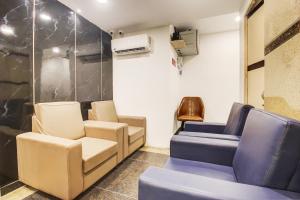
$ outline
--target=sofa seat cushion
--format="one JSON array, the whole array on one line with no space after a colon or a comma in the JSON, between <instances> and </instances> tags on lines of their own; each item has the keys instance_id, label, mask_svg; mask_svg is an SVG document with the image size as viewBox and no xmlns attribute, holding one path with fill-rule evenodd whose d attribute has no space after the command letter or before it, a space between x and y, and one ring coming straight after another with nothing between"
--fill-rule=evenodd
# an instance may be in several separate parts
<instances>
[{"instance_id":1,"label":"sofa seat cushion","mask_svg":"<svg viewBox=\"0 0 300 200\"><path fill-rule=\"evenodd\" d=\"M86 173L93 169L111 157L115 154L116 154L118 149L117 142L112 141L108 140L92 138L87 137L83 137L83 138L77 140L82 142L82 147L83 168L84 173Z\"/></svg>"},{"instance_id":2,"label":"sofa seat cushion","mask_svg":"<svg viewBox=\"0 0 300 200\"><path fill-rule=\"evenodd\" d=\"M130 144L134 142L140 138L144 136L144 128L142 127L128 126L128 130L129 142Z\"/></svg>"},{"instance_id":3,"label":"sofa seat cushion","mask_svg":"<svg viewBox=\"0 0 300 200\"><path fill-rule=\"evenodd\" d=\"M124 128L128 126L128 125L124 123L113 122L101 121L88 120L84 121L84 123L85 126L97 127L101 127L102 129L111 130L116 130Z\"/></svg>"},{"instance_id":4,"label":"sofa seat cushion","mask_svg":"<svg viewBox=\"0 0 300 200\"><path fill-rule=\"evenodd\" d=\"M236 178L232 167L225 166L208 163L193 161L174 158L170 158L165 165L165 168L172 170L203 176L207 177L220 179L228 181L236 182Z\"/></svg>"},{"instance_id":5,"label":"sofa seat cushion","mask_svg":"<svg viewBox=\"0 0 300 200\"><path fill-rule=\"evenodd\" d=\"M183 131L178 134L181 135L193 137L209 138L218 139L227 140L238 141L240 140L240 136L235 135L221 134L210 133L198 132L191 132Z\"/></svg>"},{"instance_id":6,"label":"sofa seat cushion","mask_svg":"<svg viewBox=\"0 0 300 200\"><path fill-rule=\"evenodd\" d=\"M184 115L182 115L178 117L178 120L181 121L203 121L203 118L199 116Z\"/></svg>"}]
</instances>

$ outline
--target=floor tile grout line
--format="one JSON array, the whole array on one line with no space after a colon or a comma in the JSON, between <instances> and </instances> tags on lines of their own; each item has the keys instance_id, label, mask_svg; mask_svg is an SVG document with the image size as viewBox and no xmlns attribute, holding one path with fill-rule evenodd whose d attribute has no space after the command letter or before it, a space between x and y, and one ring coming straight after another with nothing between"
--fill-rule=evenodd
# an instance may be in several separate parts
<instances>
[{"instance_id":1,"label":"floor tile grout line","mask_svg":"<svg viewBox=\"0 0 300 200\"><path fill-rule=\"evenodd\" d=\"M105 188L95 185L96 186L91 186L94 188L110 192L118 194L129 198L135 199L137 199L131 196L129 196L125 194L111 190L110 190L106 188ZM145 161L145 160L130 158L127 159L130 160L146 163L149 164L153 164L153 163Z\"/></svg>"},{"instance_id":2,"label":"floor tile grout line","mask_svg":"<svg viewBox=\"0 0 300 200\"><path fill-rule=\"evenodd\" d=\"M125 194L111 190L109 190L109 189L98 186L92 186L95 188L106 191L118 194L124 196L128 198L137 199L131 196L129 196ZM141 162L149 164L151 164L156 165L150 162L148 162L145 160L130 158L128 158L129 160Z\"/></svg>"},{"instance_id":3,"label":"floor tile grout line","mask_svg":"<svg viewBox=\"0 0 300 200\"><path fill-rule=\"evenodd\" d=\"M128 158L131 160L145 163L155 165L157 165L151 162L148 162L144 160L136 159Z\"/></svg>"},{"instance_id":4,"label":"floor tile grout line","mask_svg":"<svg viewBox=\"0 0 300 200\"><path fill-rule=\"evenodd\" d=\"M111 190L98 186L92 186L97 189L102 190L113 193L118 194L125 197L132 199L137 199L133 197L122 193Z\"/></svg>"},{"instance_id":5,"label":"floor tile grout line","mask_svg":"<svg viewBox=\"0 0 300 200\"><path fill-rule=\"evenodd\" d=\"M123 196L127 198L136 200L136 198L132 196L127 195L122 193L111 190L95 185L91 186L91 188L95 188L96 189L105 191L109 192ZM129 160L145 163L152 165L156 165L156 163L146 161L146 160L131 158L129 156L128 160ZM30 196L38 192L40 190L38 190L36 191L31 194L25 197L26 199L29 196ZM151 152L150 153L151 153L163 155L164 155L168 156L166 154ZM143 151L145 150L139 152L147 152L149 153L149 151ZM27 185L22 186L24 187Z\"/></svg>"}]
</instances>

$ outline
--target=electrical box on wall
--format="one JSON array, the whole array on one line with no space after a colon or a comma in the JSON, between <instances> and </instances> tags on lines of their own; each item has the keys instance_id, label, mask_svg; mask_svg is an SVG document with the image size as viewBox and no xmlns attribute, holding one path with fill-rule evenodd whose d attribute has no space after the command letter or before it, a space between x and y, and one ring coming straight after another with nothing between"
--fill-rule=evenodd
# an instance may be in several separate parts
<instances>
[{"instance_id":1,"label":"electrical box on wall","mask_svg":"<svg viewBox=\"0 0 300 200\"><path fill-rule=\"evenodd\" d=\"M171 43L174 48L179 56L189 56L198 55L198 31L195 29L189 29L189 30L178 32L179 38L176 40L172 40Z\"/></svg>"}]
</instances>

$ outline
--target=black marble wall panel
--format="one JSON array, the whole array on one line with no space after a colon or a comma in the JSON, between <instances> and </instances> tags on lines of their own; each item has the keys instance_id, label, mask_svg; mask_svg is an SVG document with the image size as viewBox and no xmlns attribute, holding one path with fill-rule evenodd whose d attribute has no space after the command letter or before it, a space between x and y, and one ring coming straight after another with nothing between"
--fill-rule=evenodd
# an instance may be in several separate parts
<instances>
[{"instance_id":1,"label":"black marble wall panel","mask_svg":"<svg viewBox=\"0 0 300 200\"><path fill-rule=\"evenodd\" d=\"M111 41L111 36L84 18L77 14L76 27L76 73L76 91L77 101L81 102L81 106L83 117L86 120L88 117L88 109L91 109L90 103L94 101L107 100L111 100L113 95L112 94L112 64Z\"/></svg>"},{"instance_id":2,"label":"black marble wall panel","mask_svg":"<svg viewBox=\"0 0 300 200\"><path fill-rule=\"evenodd\" d=\"M32 98L32 13L33 5L31 0L11 0L7 1L1 0L0 3L0 187L8 183L17 179L16 136L21 133L30 130L30 126Z\"/></svg>"},{"instance_id":3,"label":"black marble wall panel","mask_svg":"<svg viewBox=\"0 0 300 200\"><path fill-rule=\"evenodd\" d=\"M113 63L112 59L111 42L111 37L108 33L104 32L102 32L102 45L103 49L102 62L102 75L101 73L102 79L102 100L112 100L113 98Z\"/></svg>"},{"instance_id":4,"label":"black marble wall panel","mask_svg":"<svg viewBox=\"0 0 300 200\"><path fill-rule=\"evenodd\" d=\"M77 80L76 84L77 92L77 100L81 102L101 100L101 62L102 58L101 39L101 29L96 26L84 18L77 14L76 27L77 34L76 37L76 56L77 60L76 64L77 68L76 70Z\"/></svg>"},{"instance_id":5,"label":"black marble wall panel","mask_svg":"<svg viewBox=\"0 0 300 200\"><path fill-rule=\"evenodd\" d=\"M56 0L36 0L33 6L33 0L0 0L0 187L18 179L17 177L16 135L26 132L31 131L31 118L33 111L33 103L60 101L80 101L84 119L87 119L87 112L92 101L112 99L112 70L111 37L101 29ZM34 7L36 11L35 19L33 15Z\"/></svg>"},{"instance_id":6,"label":"black marble wall panel","mask_svg":"<svg viewBox=\"0 0 300 200\"><path fill-rule=\"evenodd\" d=\"M35 36L35 44L34 48L35 52L35 77L36 81L35 88L35 102L67 101L75 101L75 64L74 60L75 42L75 13L70 9L57 1L51 0L39 0L36 4Z\"/></svg>"}]
</instances>

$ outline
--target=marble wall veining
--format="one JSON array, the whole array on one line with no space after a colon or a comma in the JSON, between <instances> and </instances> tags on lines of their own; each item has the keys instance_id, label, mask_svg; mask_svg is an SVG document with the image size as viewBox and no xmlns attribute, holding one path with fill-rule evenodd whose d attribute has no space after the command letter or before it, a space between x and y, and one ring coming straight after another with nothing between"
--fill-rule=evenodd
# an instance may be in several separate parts
<instances>
[{"instance_id":1,"label":"marble wall veining","mask_svg":"<svg viewBox=\"0 0 300 200\"><path fill-rule=\"evenodd\" d=\"M112 73L112 63L111 40L111 36L107 33L103 31L87 20L77 14L76 23L76 90L76 94L75 94L77 101L81 102L82 113L84 120L88 119L88 111L91 107L90 103L93 101L107 100L111 100L113 98Z\"/></svg>"},{"instance_id":2,"label":"marble wall veining","mask_svg":"<svg viewBox=\"0 0 300 200\"><path fill-rule=\"evenodd\" d=\"M78 15L76 22L77 41L76 46L76 52L77 71L76 69L77 83L76 87L77 89L77 99L82 102L90 101L95 100L101 100L101 76L102 48L101 50L102 44L101 37L102 31L96 27L88 21L82 17ZM87 87L90 90L86 90Z\"/></svg>"},{"instance_id":3,"label":"marble wall veining","mask_svg":"<svg viewBox=\"0 0 300 200\"><path fill-rule=\"evenodd\" d=\"M40 0L36 3L35 36L35 44L34 48L35 54L35 80L37 84L35 84L35 102L64 101L70 101L75 100L75 84L74 80L75 74L75 64L74 60L75 42L75 13L67 7L53 0Z\"/></svg>"},{"instance_id":4,"label":"marble wall veining","mask_svg":"<svg viewBox=\"0 0 300 200\"><path fill-rule=\"evenodd\" d=\"M300 0L284 0L280 1L274 0L265 0L265 69L265 108L266 110L300 120L300 44Z\"/></svg>"},{"instance_id":5,"label":"marble wall veining","mask_svg":"<svg viewBox=\"0 0 300 200\"><path fill-rule=\"evenodd\" d=\"M94 101L112 99L112 70L111 39L110 35L101 29L56 0L0 0L0 188L17 179L18 175L17 168L16 139L17 135L31 130L31 118L33 111L33 103L60 101L77 101L81 102L84 120L87 118L87 111L90 107L90 102ZM35 8L35 17L33 14Z\"/></svg>"},{"instance_id":6,"label":"marble wall veining","mask_svg":"<svg viewBox=\"0 0 300 200\"><path fill-rule=\"evenodd\" d=\"M32 1L26 0L13 0L7 1L1 0L0 3L0 187L16 179L17 179L17 166L16 143L16 136L30 128L30 121L28 115L28 106L30 106L32 101L32 75L32 12L33 6Z\"/></svg>"},{"instance_id":7,"label":"marble wall veining","mask_svg":"<svg viewBox=\"0 0 300 200\"><path fill-rule=\"evenodd\" d=\"M111 37L108 33L104 32L102 32L102 47L103 51L102 58L102 100L108 100L113 99L113 64L111 46Z\"/></svg>"},{"instance_id":8,"label":"marble wall veining","mask_svg":"<svg viewBox=\"0 0 300 200\"><path fill-rule=\"evenodd\" d=\"M271 42L277 37L285 31L294 23L299 19L300 7L300 0L266 0L264 1L265 7L264 11L265 23L265 44L267 45Z\"/></svg>"}]
</instances>

